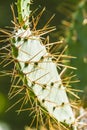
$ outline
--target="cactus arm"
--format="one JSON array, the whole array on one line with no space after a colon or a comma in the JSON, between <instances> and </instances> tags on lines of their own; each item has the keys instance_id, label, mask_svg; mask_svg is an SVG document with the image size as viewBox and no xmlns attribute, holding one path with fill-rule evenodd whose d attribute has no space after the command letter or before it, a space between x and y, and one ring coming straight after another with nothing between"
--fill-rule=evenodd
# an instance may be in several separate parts
<instances>
[{"instance_id":1,"label":"cactus arm","mask_svg":"<svg viewBox=\"0 0 87 130\"><path fill-rule=\"evenodd\" d=\"M13 38L15 39L13 44L13 39L12 41L12 45L14 44L13 52L16 50L17 52L15 56L14 53L13 53L13 57L15 57L18 62L20 66L20 70L24 76L20 76L22 77L26 77L26 81L28 82L24 82L24 79L22 79L24 84L32 89L32 90L38 99L38 100L43 107L47 110L49 114L59 122L65 123L69 125L73 125L75 120L75 118L68 98L66 93L66 89L63 85L59 74L57 70L57 64L52 61L52 57L51 57L39 35L35 34L30 30L29 25L29 20L28 20L30 13L30 1L28 0L18 0L17 4L18 10L18 15L19 23L25 22L24 23L25 27L27 24L28 28L26 29L25 29L22 27L16 32ZM73 130L76 130L76 126L75 129L73 126ZM41 59L43 56L43 60ZM26 65L27 62L27 67Z\"/></svg>"},{"instance_id":2,"label":"cactus arm","mask_svg":"<svg viewBox=\"0 0 87 130\"><path fill-rule=\"evenodd\" d=\"M26 25L30 24L29 23L30 7L30 0L18 0L17 2L18 16L19 23L25 22Z\"/></svg>"}]
</instances>

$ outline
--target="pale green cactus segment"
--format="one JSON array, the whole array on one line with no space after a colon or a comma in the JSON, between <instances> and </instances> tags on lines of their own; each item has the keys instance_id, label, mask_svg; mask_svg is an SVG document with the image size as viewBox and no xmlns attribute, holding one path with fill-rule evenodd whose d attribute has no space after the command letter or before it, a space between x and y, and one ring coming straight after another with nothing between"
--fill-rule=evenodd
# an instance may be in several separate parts
<instances>
[{"instance_id":1,"label":"pale green cactus segment","mask_svg":"<svg viewBox=\"0 0 87 130\"><path fill-rule=\"evenodd\" d=\"M29 25L29 21L27 20L29 16L30 11L27 5L31 1L27 0L18 0L18 5L17 3L18 8L19 22L24 21L25 21L25 25L28 25L28 28L24 29L22 26L16 33L12 41L12 45L14 45L15 46L13 50L14 50L13 56L18 62L20 66L20 70L24 75L26 77L27 83L28 84L24 83L29 87L30 87L36 96L41 105L48 111L50 116L54 118L59 122L60 122L70 125L68 126L73 126L75 122L75 118L72 110L71 105L68 98L66 93L66 89L63 85L59 74L57 69L57 65L55 61L54 63L52 60L51 54L47 51L46 47L43 43L39 35L34 34L34 32L30 30ZM76 130L76 127L73 127L73 130ZM16 49L16 55L15 52L14 52Z\"/></svg>"},{"instance_id":2,"label":"pale green cactus segment","mask_svg":"<svg viewBox=\"0 0 87 130\"><path fill-rule=\"evenodd\" d=\"M18 0L17 3L18 13L18 17L19 23L24 22L25 22L25 25L28 25L29 23L30 7L30 0Z\"/></svg>"},{"instance_id":3,"label":"pale green cactus segment","mask_svg":"<svg viewBox=\"0 0 87 130\"><path fill-rule=\"evenodd\" d=\"M60 77L59 73L58 75L57 67L56 63L53 62L51 56L50 58L50 53L48 53L39 36L33 36L32 32L28 28L26 31L22 28L18 30L18 31L15 35L15 40L16 40L15 44L14 44L17 49L18 47L18 54L17 58L16 58L20 65L21 69L20 69L26 77L28 86L32 88L33 91L37 97L42 106L46 108L50 115L56 119L59 123L59 121L67 124L70 125L74 124L75 120L75 118L66 93L66 89L67 88L63 87ZM18 42L17 40L19 36L21 40ZM27 63L27 67L26 65Z\"/></svg>"}]
</instances>

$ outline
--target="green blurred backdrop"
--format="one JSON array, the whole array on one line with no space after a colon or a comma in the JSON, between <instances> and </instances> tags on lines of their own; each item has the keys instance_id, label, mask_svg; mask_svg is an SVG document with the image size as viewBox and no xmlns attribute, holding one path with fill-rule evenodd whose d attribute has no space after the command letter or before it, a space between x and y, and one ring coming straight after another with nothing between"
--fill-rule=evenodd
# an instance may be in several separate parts
<instances>
[{"instance_id":1,"label":"green blurred backdrop","mask_svg":"<svg viewBox=\"0 0 87 130\"><path fill-rule=\"evenodd\" d=\"M56 31L51 33L50 36L50 40L53 41L60 40L58 39L64 38L69 46L68 51L69 54L77 57L77 59L72 60L71 59L70 64L78 69L75 71L74 72L80 80L80 83L73 84L72 87L76 87L75 88L84 90L85 91L81 94L80 95L84 105L86 108L87 100L87 96L86 98L87 92L87 23L83 24L85 18L86 21L87 9L87 2L84 0L39 0L33 0L33 5L32 3L31 9L33 10L37 8L40 10L44 7L46 7L46 11L41 20L39 26L42 26L54 13L55 15L55 16L51 23L51 25L55 25L57 29ZM10 77L1 77L0 75L0 128L3 127L3 129L0 129L1 130L23 130L25 126L29 124L29 120L31 120L28 115L28 112L21 113L20 115L16 115L18 114L15 112L17 108L14 108L7 112L5 112L8 107L14 102L14 100L10 101L8 99L8 94L10 87L11 83L10 82ZM0 0L0 28L4 28L6 26L13 26L11 22L12 18L12 14L10 6L13 2L13 4L17 1L13 0ZM0 47L4 46L1 43L0 42ZM3 68L3 66L1 66L0 69L1 71ZM8 129L6 125L6 123L8 125ZM15 7L14 6L16 12L16 5ZM1 58L0 61L1 63ZM10 65L10 67L9 70L11 67Z\"/></svg>"}]
</instances>

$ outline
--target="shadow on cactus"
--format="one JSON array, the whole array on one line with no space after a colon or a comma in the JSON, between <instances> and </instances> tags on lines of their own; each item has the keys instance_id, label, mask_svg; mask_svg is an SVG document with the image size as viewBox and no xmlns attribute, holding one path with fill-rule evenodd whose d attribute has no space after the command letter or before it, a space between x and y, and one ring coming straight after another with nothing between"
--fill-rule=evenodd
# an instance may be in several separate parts
<instances>
[{"instance_id":1,"label":"shadow on cactus","mask_svg":"<svg viewBox=\"0 0 87 130\"><path fill-rule=\"evenodd\" d=\"M15 15L15 14L12 6L11 6L14 18L13 25L14 23L14 31L10 32L5 29L1 29L0 31L4 33L6 37L8 36L5 41L9 41L9 43L5 46L0 49L1 51L2 61L0 64L5 66L3 67L5 67L9 65L9 64L13 64L14 66L11 73L11 71L4 72L6 71L1 71L2 75L9 75L13 78L11 80L12 84L8 96L9 94L9 99L11 99L16 98L17 100L8 110L15 106L15 105L20 104L20 108L16 111L19 113L25 111L30 111L30 116L33 118L31 124L30 122L30 127L34 126L38 129L40 125L45 126L49 129L51 129L51 126L56 128L60 130L66 129L77 130L77 124L73 110L73 108L77 110L77 106L75 102L70 99L68 99L67 92L72 95L79 99L79 97L73 92L75 92L79 91L71 88L72 87L68 84L71 82L73 83L78 81L71 81L71 80L74 76L71 75L70 77L63 79L62 78L67 68L74 69L76 68L67 65L67 62L69 62L69 59L75 57L65 55L65 52L67 48L67 46L64 47L62 51L59 51L60 46L63 44L63 41L53 42L55 43L50 43L49 38L49 36L45 36L50 32L55 30L55 27L50 27L49 24L53 17L53 16L49 19L47 23L40 29L36 29L42 15L45 9L44 9L35 17L33 17L33 13L30 10L30 4L29 0L19 0L17 1L18 17L18 21ZM31 27L32 24L32 29Z\"/></svg>"}]
</instances>

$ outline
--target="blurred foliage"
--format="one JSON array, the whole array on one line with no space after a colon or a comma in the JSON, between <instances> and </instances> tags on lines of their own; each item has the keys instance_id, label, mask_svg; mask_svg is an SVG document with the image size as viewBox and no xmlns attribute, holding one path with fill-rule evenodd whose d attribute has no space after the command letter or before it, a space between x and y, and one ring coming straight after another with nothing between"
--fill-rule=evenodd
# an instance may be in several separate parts
<instances>
[{"instance_id":1,"label":"blurred foliage","mask_svg":"<svg viewBox=\"0 0 87 130\"><path fill-rule=\"evenodd\" d=\"M85 101L84 103L83 101L84 106L87 106L87 1L84 0L82 1L78 4L76 11L72 14L72 20L70 24L70 25L67 30L67 34L66 36L69 47L69 54L74 56L78 58L75 60L72 59L71 61L71 65L76 67L77 69L76 73L78 77L80 80L81 81L77 84L75 84L79 87L77 88L80 89L84 90L84 93L81 94Z\"/></svg>"},{"instance_id":2,"label":"blurred foliage","mask_svg":"<svg viewBox=\"0 0 87 130\"><path fill-rule=\"evenodd\" d=\"M55 41L61 39L63 36L67 41L67 42L69 45L69 54L77 57L77 59L71 60L71 65L76 67L78 68L76 72L77 76L80 80L81 82L77 84L73 85L76 87L80 89L85 90L86 96L87 92L87 50L87 45L86 40L87 42L87 35L86 37L87 31L87 24L83 24L84 18L86 21L87 6L87 2L84 1L86 0L71 0L73 1L67 0L34 0L32 5L31 6L31 10L33 10L38 9L39 11L46 7L46 10L40 21L39 26L40 28L46 22L54 13L55 15L54 19L53 19L50 24L53 26L54 24L57 28L55 32L50 33L50 39L51 41ZM27 112L21 113L18 117L17 113L13 112L18 108L14 108L7 112L5 112L8 107L8 106L12 105L15 99L11 101L13 102L8 101L8 94L11 83L10 82L10 78L8 77L0 77L0 121L7 122L10 126L12 130L23 130L25 125L28 125L30 119ZM11 4L16 2L16 0L8 0L4 1L0 0L0 28L4 28L6 26L13 26L11 22L12 18L12 13L10 7ZM71 23L67 25L67 27L62 24L64 20L66 24L67 22ZM0 42L0 47L2 47L2 45ZM14 6L15 8L16 11L16 6ZM1 68L0 68L1 71L3 69ZM87 100L86 97L85 95L85 99ZM38 12L37 10L36 15Z\"/></svg>"},{"instance_id":3,"label":"blurred foliage","mask_svg":"<svg viewBox=\"0 0 87 130\"><path fill-rule=\"evenodd\" d=\"M2 93L0 93L0 114L3 113L3 112L5 109L6 104L7 106L6 102L6 98L4 94Z\"/></svg>"}]
</instances>

